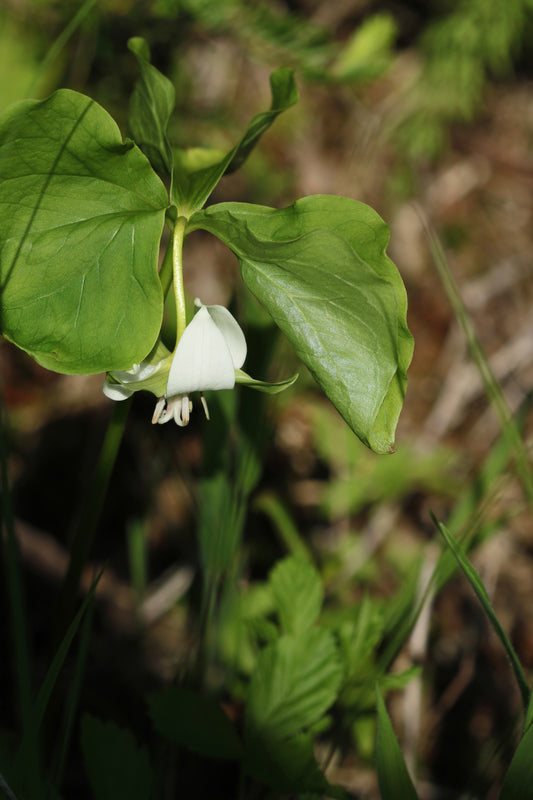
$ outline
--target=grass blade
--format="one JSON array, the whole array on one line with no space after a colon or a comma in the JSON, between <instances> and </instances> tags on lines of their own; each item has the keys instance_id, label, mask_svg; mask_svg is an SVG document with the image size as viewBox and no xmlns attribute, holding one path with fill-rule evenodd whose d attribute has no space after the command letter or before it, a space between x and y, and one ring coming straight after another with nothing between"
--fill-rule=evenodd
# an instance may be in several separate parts
<instances>
[{"instance_id":1,"label":"grass blade","mask_svg":"<svg viewBox=\"0 0 533 800\"><path fill-rule=\"evenodd\" d=\"M530 693L526 678L518 657L493 608L483 583L478 573L466 557L455 539L442 523L438 522L435 516L431 514L432 518L445 540L481 603L492 625L510 660L521 694L524 710L527 711L530 699Z\"/></svg>"},{"instance_id":2,"label":"grass blade","mask_svg":"<svg viewBox=\"0 0 533 800\"><path fill-rule=\"evenodd\" d=\"M401 750L379 689L376 686L376 696L378 723L376 741L376 762L379 786L382 800L417 800L418 796L408 772Z\"/></svg>"},{"instance_id":3,"label":"grass blade","mask_svg":"<svg viewBox=\"0 0 533 800\"><path fill-rule=\"evenodd\" d=\"M496 379L474 329L470 316L462 298L439 241L422 210L417 209L429 240L434 262L449 300L466 340L472 358L478 370L488 398L494 408L503 434L510 444L514 458L517 473L530 506L533 511L533 472L528 453L521 436L518 425L512 415L499 383Z\"/></svg>"}]
</instances>

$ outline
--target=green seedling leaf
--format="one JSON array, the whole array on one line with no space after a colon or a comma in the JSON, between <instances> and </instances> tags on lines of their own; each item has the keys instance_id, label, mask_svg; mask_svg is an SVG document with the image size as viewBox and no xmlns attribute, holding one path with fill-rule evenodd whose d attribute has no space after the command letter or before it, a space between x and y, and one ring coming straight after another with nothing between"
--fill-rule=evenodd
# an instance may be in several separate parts
<instances>
[{"instance_id":1,"label":"green seedling leaf","mask_svg":"<svg viewBox=\"0 0 533 800\"><path fill-rule=\"evenodd\" d=\"M149 699L150 714L159 733L172 742L207 757L223 759L238 759L242 753L242 744L232 723L218 704L213 700L186 689L176 687L152 694Z\"/></svg>"},{"instance_id":2,"label":"green seedling leaf","mask_svg":"<svg viewBox=\"0 0 533 800\"><path fill-rule=\"evenodd\" d=\"M190 220L190 231L201 227L219 237L238 257L244 282L269 312L332 402L358 437L377 453L392 452L396 426L406 390L406 371L412 357L413 341L406 324L407 299L402 279L385 252L389 237L388 227L370 207L347 198L320 195L301 199L288 208L278 210L241 203L222 203L196 213Z\"/></svg>"},{"instance_id":3,"label":"green seedling leaf","mask_svg":"<svg viewBox=\"0 0 533 800\"><path fill-rule=\"evenodd\" d=\"M135 87L130 101L129 116L129 125L133 139L147 157L156 171L171 176L173 167L173 159L172 150L167 137L167 126L175 104L175 91L171 82L150 63L150 53L146 41L138 36L128 40L128 47L137 59L140 71L140 78Z\"/></svg>"},{"instance_id":4,"label":"green seedling leaf","mask_svg":"<svg viewBox=\"0 0 533 800\"><path fill-rule=\"evenodd\" d=\"M298 635L285 635L264 649L260 656L250 683L245 714L245 737L247 741L259 739L271 740L286 739L315 724L336 699L342 676L342 671L333 637L330 632L320 629L304 631Z\"/></svg>"},{"instance_id":5,"label":"green seedling leaf","mask_svg":"<svg viewBox=\"0 0 533 800\"><path fill-rule=\"evenodd\" d=\"M376 741L376 756L378 780L382 800L417 800L417 794L410 777L397 739L380 692L376 688L376 695L378 722Z\"/></svg>"},{"instance_id":6,"label":"green seedling leaf","mask_svg":"<svg viewBox=\"0 0 533 800\"><path fill-rule=\"evenodd\" d=\"M480 576L467 558L454 538L444 525L437 520L435 516L431 514L433 520L446 542L482 605L492 625L494 630L505 650L510 661L521 693L524 710L528 709L530 698L530 691L519 659L493 608L486 590Z\"/></svg>"},{"instance_id":7,"label":"green seedling leaf","mask_svg":"<svg viewBox=\"0 0 533 800\"><path fill-rule=\"evenodd\" d=\"M308 562L295 557L290 557L279 562L270 573L269 581L276 604L283 632L287 634L297 634L311 628L318 619L322 607L323 597L323 590L321 578L316 569Z\"/></svg>"},{"instance_id":8,"label":"green seedling leaf","mask_svg":"<svg viewBox=\"0 0 533 800\"><path fill-rule=\"evenodd\" d=\"M199 149L194 150L194 158L187 155L187 151L177 152L177 165L174 176L171 198L178 208L178 214L188 217L194 212L202 208L211 193L223 175L234 171L242 165L256 145L262 135L270 126L279 114L291 107L298 101L298 92L294 78L293 69L281 68L272 73L270 80L272 97L271 108L267 111L258 114L253 118L239 143L229 152L218 158L214 150L205 151L207 160L197 169Z\"/></svg>"},{"instance_id":9,"label":"green seedling leaf","mask_svg":"<svg viewBox=\"0 0 533 800\"><path fill-rule=\"evenodd\" d=\"M153 775L146 748L138 746L130 730L120 728L112 722L104 722L86 713L81 720L81 744L86 768L96 800L149 800L152 791Z\"/></svg>"},{"instance_id":10,"label":"green seedling leaf","mask_svg":"<svg viewBox=\"0 0 533 800\"><path fill-rule=\"evenodd\" d=\"M117 125L104 109L83 94L61 89L45 100L20 102L0 115L0 328L4 336L34 357L43 366L62 373L88 373L127 368L143 359L155 343L161 325L163 302L157 268L159 245L168 200L165 189L141 151L130 142L124 144Z\"/></svg>"},{"instance_id":11,"label":"green seedling leaf","mask_svg":"<svg viewBox=\"0 0 533 800\"><path fill-rule=\"evenodd\" d=\"M382 638L384 625L382 611L366 594L362 600L357 610L355 619L341 622L337 630L340 651L343 661L346 681L360 683L364 681L373 670L371 666L378 644Z\"/></svg>"}]
</instances>

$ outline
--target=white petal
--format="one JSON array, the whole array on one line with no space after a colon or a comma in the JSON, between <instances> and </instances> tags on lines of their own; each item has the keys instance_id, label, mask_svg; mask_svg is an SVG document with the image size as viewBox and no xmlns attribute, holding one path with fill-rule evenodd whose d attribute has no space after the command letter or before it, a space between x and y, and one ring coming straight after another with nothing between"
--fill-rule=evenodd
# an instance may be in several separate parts
<instances>
[{"instance_id":1,"label":"white petal","mask_svg":"<svg viewBox=\"0 0 533 800\"><path fill-rule=\"evenodd\" d=\"M230 351L232 358L234 367L238 369L242 366L245 360L247 352L247 346L243 331L233 316L224 306L218 305L205 306L211 318L222 334Z\"/></svg>"},{"instance_id":2,"label":"white petal","mask_svg":"<svg viewBox=\"0 0 533 800\"><path fill-rule=\"evenodd\" d=\"M195 391L230 389L235 386L235 374L233 358L224 336L210 316L207 307L201 307L185 330L179 342L171 366L167 386L167 398L180 394L185 395Z\"/></svg>"},{"instance_id":3,"label":"white petal","mask_svg":"<svg viewBox=\"0 0 533 800\"><path fill-rule=\"evenodd\" d=\"M121 401L126 399L133 394L132 390L120 384L110 382L106 377L102 388L104 395L115 401Z\"/></svg>"}]
</instances>

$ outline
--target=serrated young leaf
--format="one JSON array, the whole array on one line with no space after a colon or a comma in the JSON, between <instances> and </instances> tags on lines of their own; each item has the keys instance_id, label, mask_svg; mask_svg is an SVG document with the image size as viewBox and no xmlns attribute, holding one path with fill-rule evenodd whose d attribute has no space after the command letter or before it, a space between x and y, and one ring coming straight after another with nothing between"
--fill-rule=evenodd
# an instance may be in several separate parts
<instances>
[{"instance_id":1,"label":"serrated young leaf","mask_svg":"<svg viewBox=\"0 0 533 800\"><path fill-rule=\"evenodd\" d=\"M136 143L145 154L154 168L159 172L171 176L173 167L173 154L167 135L168 123L175 104L175 90L171 82L150 63L150 53L147 43L140 37L133 37L128 42L128 47L137 59L140 71L140 78L136 84L130 100L129 116L128 120L131 133Z\"/></svg>"},{"instance_id":2,"label":"serrated young leaf","mask_svg":"<svg viewBox=\"0 0 533 800\"><path fill-rule=\"evenodd\" d=\"M84 714L81 726L81 744L86 768L94 796L96 800L149 800L152 791L153 775L146 749L138 746L131 732L120 728L112 722L104 722L88 714Z\"/></svg>"},{"instance_id":3,"label":"serrated young leaf","mask_svg":"<svg viewBox=\"0 0 533 800\"><path fill-rule=\"evenodd\" d=\"M287 634L297 634L311 628L318 618L322 607L323 597L323 587L319 573L311 564L296 557L289 557L279 562L269 574L269 581L277 606L277 611L281 624L283 632Z\"/></svg>"},{"instance_id":4,"label":"serrated young leaf","mask_svg":"<svg viewBox=\"0 0 533 800\"><path fill-rule=\"evenodd\" d=\"M316 723L336 699L342 676L342 670L332 633L322 629L306 630L298 635L285 635L265 648L260 656L249 686L245 716L245 739L249 741L258 737L276 739L288 738Z\"/></svg>"},{"instance_id":5,"label":"serrated young leaf","mask_svg":"<svg viewBox=\"0 0 533 800\"><path fill-rule=\"evenodd\" d=\"M161 326L163 299L157 270L159 245L168 199L165 189L141 151L130 142L124 145L119 129L108 113L90 98L70 90L59 90L45 100L20 102L0 116L0 328L4 336L34 357L43 366L62 373L88 373L127 368L143 359L152 348Z\"/></svg>"},{"instance_id":6,"label":"serrated young leaf","mask_svg":"<svg viewBox=\"0 0 533 800\"><path fill-rule=\"evenodd\" d=\"M378 722L376 741L376 761L379 786L382 800L417 800L417 794L410 777L397 739L380 692L376 688L376 695Z\"/></svg>"},{"instance_id":7,"label":"serrated young leaf","mask_svg":"<svg viewBox=\"0 0 533 800\"><path fill-rule=\"evenodd\" d=\"M382 636L384 624L382 611L366 594L357 609L355 619L343 621L338 627L337 632L340 652L343 657L345 672L345 678L347 682L364 680L368 674L368 661L372 656Z\"/></svg>"},{"instance_id":8,"label":"serrated young leaf","mask_svg":"<svg viewBox=\"0 0 533 800\"><path fill-rule=\"evenodd\" d=\"M208 757L233 760L239 758L242 752L242 745L235 728L218 704L213 700L181 687L174 687L151 695L148 702L151 716L156 729L171 742L181 745L195 752Z\"/></svg>"},{"instance_id":9,"label":"serrated young leaf","mask_svg":"<svg viewBox=\"0 0 533 800\"><path fill-rule=\"evenodd\" d=\"M178 214L188 217L203 206L211 193L224 174L232 172L239 168L249 155L263 134L270 126L278 115L296 103L298 99L298 92L294 78L294 70L287 68L281 68L272 73L270 80L272 97L271 108L267 111L259 113L253 118L239 143L231 150L213 163L210 157L207 165L195 169L185 154L178 158L173 180L171 198L178 208ZM208 155L217 151L209 150Z\"/></svg>"},{"instance_id":10,"label":"serrated young leaf","mask_svg":"<svg viewBox=\"0 0 533 800\"><path fill-rule=\"evenodd\" d=\"M390 232L382 219L368 206L347 198L320 195L305 198L284 209L278 210L242 203L222 203L196 213L190 220L189 230L204 228L220 238L238 257L244 282L269 312L337 409L359 438L378 454L392 452L396 426L406 390L406 371L412 357L413 341L406 322L407 299L403 282L395 266L385 254Z\"/></svg>"}]
</instances>

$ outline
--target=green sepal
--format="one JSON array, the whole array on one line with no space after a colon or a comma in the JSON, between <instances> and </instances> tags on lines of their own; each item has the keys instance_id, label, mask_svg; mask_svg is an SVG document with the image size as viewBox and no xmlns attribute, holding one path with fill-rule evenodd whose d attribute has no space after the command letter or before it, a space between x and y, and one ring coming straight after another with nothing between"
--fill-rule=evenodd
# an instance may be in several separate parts
<instances>
[{"instance_id":1,"label":"green sepal","mask_svg":"<svg viewBox=\"0 0 533 800\"><path fill-rule=\"evenodd\" d=\"M142 380L136 379L129 380L121 379L121 372L109 372L106 377L106 382L111 385L116 384L124 386L133 393L139 391L149 391L159 398L165 395L169 372L172 360L172 355L160 339L144 361L142 362L142 366L157 365L157 370L147 378Z\"/></svg>"},{"instance_id":2,"label":"green sepal","mask_svg":"<svg viewBox=\"0 0 533 800\"><path fill-rule=\"evenodd\" d=\"M269 394L278 394L294 384L298 377L298 372L289 378L278 382L269 382L257 380L252 377L240 369L236 369L235 372L237 384L244 385L262 392Z\"/></svg>"}]
</instances>

